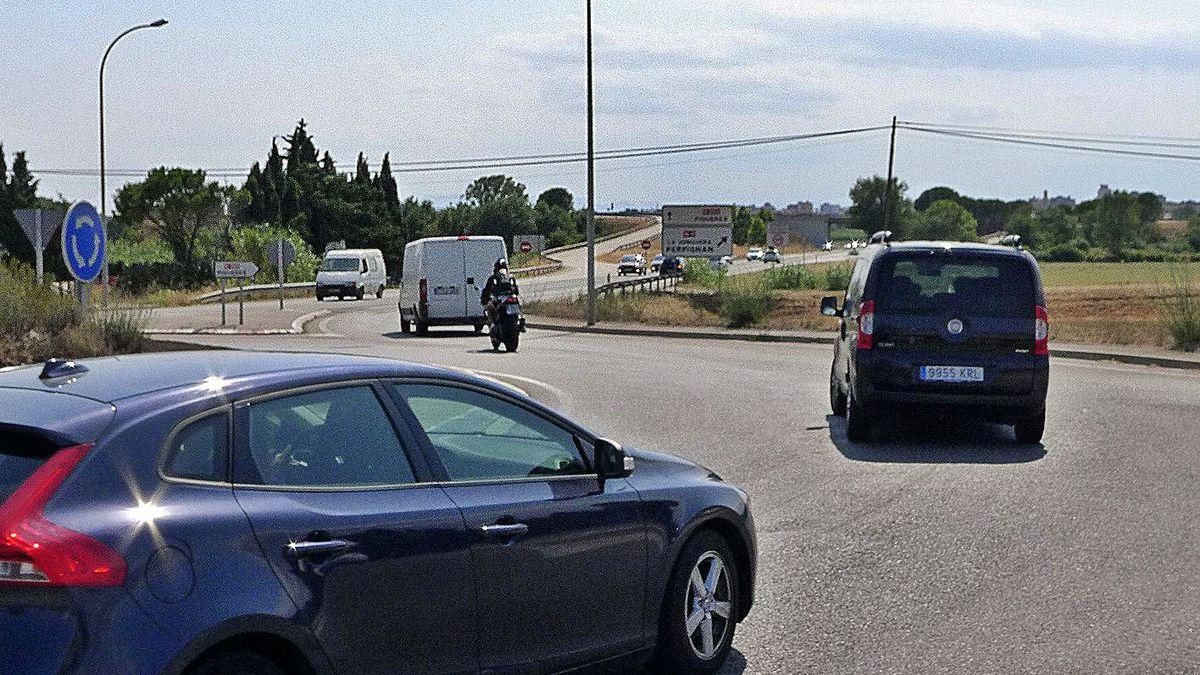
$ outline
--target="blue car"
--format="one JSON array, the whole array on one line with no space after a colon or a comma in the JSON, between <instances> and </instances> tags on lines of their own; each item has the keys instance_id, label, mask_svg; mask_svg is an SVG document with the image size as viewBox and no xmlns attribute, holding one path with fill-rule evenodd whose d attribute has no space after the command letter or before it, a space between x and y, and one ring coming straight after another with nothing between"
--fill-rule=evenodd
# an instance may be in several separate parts
<instances>
[{"instance_id":1,"label":"blue car","mask_svg":"<svg viewBox=\"0 0 1200 675\"><path fill-rule=\"evenodd\" d=\"M156 354L49 363L0 371L0 673L553 672L597 663L624 668L653 660L667 672L712 672L720 667L754 599L756 542L747 495L707 469L667 455L622 449L505 385L454 371L366 357L232 352Z\"/></svg>"}]
</instances>

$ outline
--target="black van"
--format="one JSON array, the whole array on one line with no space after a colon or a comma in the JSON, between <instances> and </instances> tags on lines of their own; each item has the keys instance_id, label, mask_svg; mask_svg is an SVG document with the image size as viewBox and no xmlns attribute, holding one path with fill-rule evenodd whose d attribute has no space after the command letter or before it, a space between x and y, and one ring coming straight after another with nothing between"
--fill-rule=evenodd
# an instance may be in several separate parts
<instances>
[{"instance_id":1,"label":"black van","mask_svg":"<svg viewBox=\"0 0 1200 675\"><path fill-rule=\"evenodd\" d=\"M823 298L822 313L842 318L830 376L830 399L834 414L847 416L847 435L852 441L868 440L877 421L891 413L971 416L1014 426L1016 438L1020 443L1038 443L1043 436L1049 371L1048 320L1044 290L1038 265L1030 253L1014 247L954 242L915 242L891 243L882 238L860 252L841 308L836 297Z\"/></svg>"}]
</instances>

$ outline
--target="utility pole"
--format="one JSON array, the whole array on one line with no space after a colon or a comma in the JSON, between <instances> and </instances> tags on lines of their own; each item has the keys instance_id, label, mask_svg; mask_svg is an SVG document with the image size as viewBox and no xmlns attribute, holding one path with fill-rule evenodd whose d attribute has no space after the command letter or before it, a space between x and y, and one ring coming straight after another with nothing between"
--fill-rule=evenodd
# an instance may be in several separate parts
<instances>
[{"instance_id":1,"label":"utility pole","mask_svg":"<svg viewBox=\"0 0 1200 675\"><path fill-rule=\"evenodd\" d=\"M596 324L595 250L595 230L594 215L595 207L594 153L593 63L592 58L592 0L586 0L587 101L587 204L586 225L587 247L587 279L588 289L587 312L587 326Z\"/></svg>"},{"instance_id":2,"label":"utility pole","mask_svg":"<svg viewBox=\"0 0 1200 675\"><path fill-rule=\"evenodd\" d=\"M886 231L890 225L892 206L892 194L894 158L897 122L897 117L893 116L891 128L891 135L888 164L887 180L884 199L883 230Z\"/></svg>"}]
</instances>

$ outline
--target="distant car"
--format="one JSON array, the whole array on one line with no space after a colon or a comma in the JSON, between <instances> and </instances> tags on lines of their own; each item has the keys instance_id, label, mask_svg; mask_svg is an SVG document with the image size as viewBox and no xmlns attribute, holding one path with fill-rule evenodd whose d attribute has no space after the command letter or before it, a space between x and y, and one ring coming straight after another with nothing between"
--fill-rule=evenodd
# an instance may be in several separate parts
<instances>
[{"instance_id":1,"label":"distant car","mask_svg":"<svg viewBox=\"0 0 1200 675\"><path fill-rule=\"evenodd\" d=\"M618 276L622 276L627 274L642 275L646 274L646 262L644 257L640 254L628 254L623 256L618 264Z\"/></svg>"},{"instance_id":2,"label":"distant car","mask_svg":"<svg viewBox=\"0 0 1200 675\"><path fill-rule=\"evenodd\" d=\"M753 260L761 260L764 254L764 250L759 247L753 247L747 250L746 258L748 261Z\"/></svg>"},{"instance_id":3,"label":"distant car","mask_svg":"<svg viewBox=\"0 0 1200 675\"><path fill-rule=\"evenodd\" d=\"M715 269L722 270L727 270L732 264L732 260L731 256L714 256L709 258L709 265Z\"/></svg>"},{"instance_id":4,"label":"distant car","mask_svg":"<svg viewBox=\"0 0 1200 675\"><path fill-rule=\"evenodd\" d=\"M663 254L658 254L652 259L650 267L652 273L658 273L665 256Z\"/></svg>"},{"instance_id":5,"label":"distant car","mask_svg":"<svg viewBox=\"0 0 1200 675\"><path fill-rule=\"evenodd\" d=\"M696 463L667 455L620 447L509 386L454 370L373 357L210 350L62 361L0 372L0 623L4 673L332 673L565 672L600 662L628 662L633 672L653 655L667 673L712 673L720 669L754 600L757 546L748 494Z\"/></svg>"},{"instance_id":6,"label":"distant car","mask_svg":"<svg viewBox=\"0 0 1200 675\"><path fill-rule=\"evenodd\" d=\"M684 262L681 258L675 257L666 257L662 262L659 269L659 275L665 277L683 274Z\"/></svg>"},{"instance_id":7,"label":"distant car","mask_svg":"<svg viewBox=\"0 0 1200 675\"><path fill-rule=\"evenodd\" d=\"M832 251L833 247L833 243L832 241L828 241L823 244L822 249L825 251Z\"/></svg>"},{"instance_id":8,"label":"distant car","mask_svg":"<svg viewBox=\"0 0 1200 675\"><path fill-rule=\"evenodd\" d=\"M843 248L847 250L851 250L849 249L855 248L854 243L853 241L848 241L843 244Z\"/></svg>"},{"instance_id":9,"label":"distant car","mask_svg":"<svg viewBox=\"0 0 1200 675\"><path fill-rule=\"evenodd\" d=\"M1001 246L947 242L876 243L863 248L856 263L841 307L836 297L823 298L821 313L841 319L841 338L836 341L830 377L830 401L834 414L847 416L847 435L850 441L870 440L872 430L883 428L889 418L923 412L932 415L959 414L1014 426L1018 443L1039 443L1044 431L1049 370L1048 317L1042 279L1035 259L1026 251Z\"/></svg>"},{"instance_id":10,"label":"distant car","mask_svg":"<svg viewBox=\"0 0 1200 675\"><path fill-rule=\"evenodd\" d=\"M771 247L763 254L762 261L765 263L782 263L782 256L776 247Z\"/></svg>"}]
</instances>

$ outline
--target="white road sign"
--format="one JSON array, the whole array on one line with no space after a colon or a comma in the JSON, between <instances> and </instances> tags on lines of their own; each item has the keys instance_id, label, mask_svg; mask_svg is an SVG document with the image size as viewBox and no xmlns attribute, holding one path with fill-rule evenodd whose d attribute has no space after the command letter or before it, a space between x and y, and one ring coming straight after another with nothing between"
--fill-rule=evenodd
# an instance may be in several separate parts
<instances>
[{"instance_id":1,"label":"white road sign","mask_svg":"<svg viewBox=\"0 0 1200 675\"><path fill-rule=\"evenodd\" d=\"M251 278L259 271L254 262L233 261L222 261L214 263L214 270L216 279L232 279Z\"/></svg>"},{"instance_id":2,"label":"white road sign","mask_svg":"<svg viewBox=\"0 0 1200 675\"><path fill-rule=\"evenodd\" d=\"M732 233L733 207L726 205L671 205L662 207L662 231L663 255L682 257L711 257L732 255L733 249Z\"/></svg>"}]
</instances>

